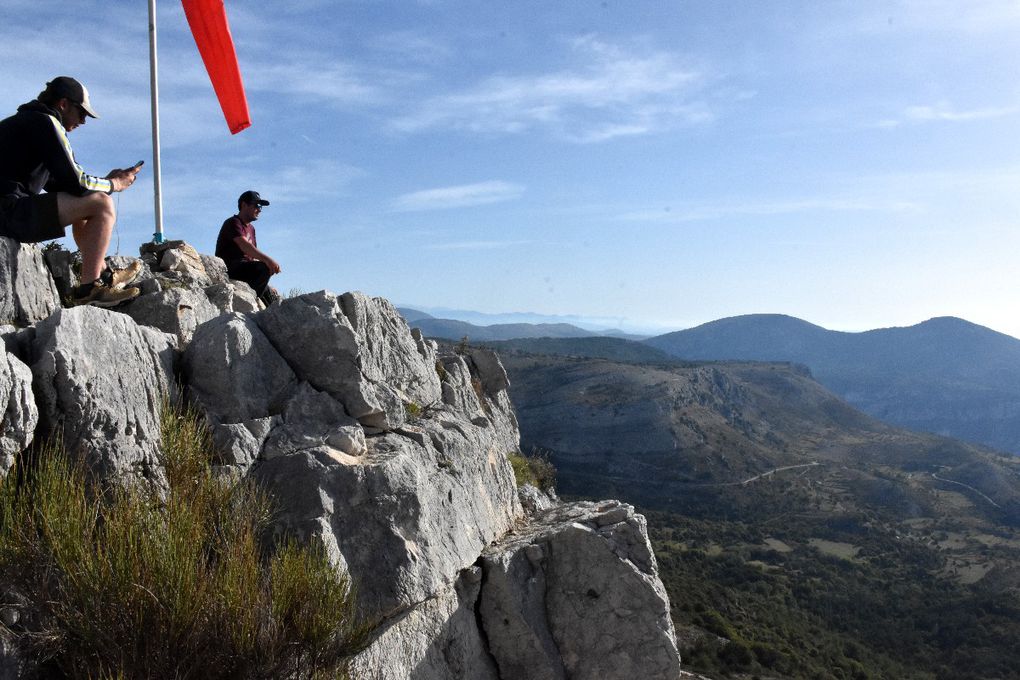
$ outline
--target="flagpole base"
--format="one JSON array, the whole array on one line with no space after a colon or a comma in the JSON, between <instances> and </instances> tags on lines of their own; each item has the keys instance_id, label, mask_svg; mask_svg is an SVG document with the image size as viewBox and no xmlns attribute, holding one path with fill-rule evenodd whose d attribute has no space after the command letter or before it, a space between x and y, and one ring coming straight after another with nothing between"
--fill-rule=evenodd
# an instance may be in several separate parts
<instances>
[{"instance_id":1,"label":"flagpole base","mask_svg":"<svg viewBox=\"0 0 1020 680\"><path fill-rule=\"evenodd\" d=\"M166 242L166 238L162 232L154 232L152 242L155 244L161 244Z\"/></svg>"}]
</instances>

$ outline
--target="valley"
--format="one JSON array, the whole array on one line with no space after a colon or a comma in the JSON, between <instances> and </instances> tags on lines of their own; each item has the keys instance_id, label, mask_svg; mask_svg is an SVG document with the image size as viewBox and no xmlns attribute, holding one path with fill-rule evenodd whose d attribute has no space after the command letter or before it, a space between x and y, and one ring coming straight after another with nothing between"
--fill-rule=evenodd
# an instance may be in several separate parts
<instances>
[{"instance_id":1,"label":"valley","mask_svg":"<svg viewBox=\"0 0 1020 680\"><path fill-rule=\"evenodd\" d=\"M501 355L509 375L525 453L547 457L556 466L560 493L570 497L621 498L645 512L673 607L683 654L691 668L712 677L764 677L1019 678L1020 587L1020 459L948 438L893 427L861 413L818 384L802 366L785 363L722 362L634 363L503 349Z\"/></svg>"}]
</instances>

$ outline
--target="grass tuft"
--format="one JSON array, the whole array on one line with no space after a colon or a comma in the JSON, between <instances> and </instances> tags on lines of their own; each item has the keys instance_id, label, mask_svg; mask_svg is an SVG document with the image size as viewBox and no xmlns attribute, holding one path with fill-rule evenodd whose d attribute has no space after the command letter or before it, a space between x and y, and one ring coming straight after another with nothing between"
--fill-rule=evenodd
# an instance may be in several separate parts
<instances>
[{"instance_id":1,"label":"grass tuft","mask_svg":"<svg viewBox=\"0 0 1020 680\"><path fill-rule=\"evenodd\" d=\"M262 539L272 514L270 500L250 483L228 484L215 477L208 460L213 447L199 414L165 405L162 427L168 489L133 487L97 488L81 463L72 462L58 446L40 447L37 463L24 471L19 485L13 472L0 485L0 574L32 603L34 627L11 630L23 654L34 661L42 674L60 674L73 678L180 678L309 677L344 674L346 661L364 642L364 629L355 623L354 600L349 580L333 568L322 550L288 542L268 551Z\"/></svg>"},{"instance_id":2,"label":"grass tuft","mask_svg":"<svg viewBox=\"0 0 1020 680\"><path fill-rule=\"evenodd\" d=\"M511 452L508 457L514 472L516 482L519 487L525 484L530 484L544 491L548 492L555 490L556 469L546 456L538 454L527 456L519 452Z\"/></svg>"}]
</instances>

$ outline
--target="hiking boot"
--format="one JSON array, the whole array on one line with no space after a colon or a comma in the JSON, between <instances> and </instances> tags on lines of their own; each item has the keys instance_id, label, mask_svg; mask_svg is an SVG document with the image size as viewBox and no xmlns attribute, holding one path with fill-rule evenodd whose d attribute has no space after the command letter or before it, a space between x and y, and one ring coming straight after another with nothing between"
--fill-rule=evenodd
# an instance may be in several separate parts
<instances>
[{"instance_id":1,"label":"hiking boot","mask_svg":"<svg viewBox=\"0 0 1020 680\"><path fill-rule=\"evenodd\" d=\"M141 260L133 260L130 265L122 269L114 270L108 267L104 271L101 275L102 281L110 287L114 289L122 288L136 279L143 269L143 265Z\"/></svg>"},{"instance_id":2,"label":"hiking boot","mask_svg":"<svg viewBox=\"0 0 1020 680\"><path fill-rule=\"evenodd\" d=\"M90 305L107 308L116 306L137 297L140 292L138 288L114 288L97 281L92 286L88 292L82 293L80 289L75 291L72 301L74 305Z\"/></svg>"}]
</instances>

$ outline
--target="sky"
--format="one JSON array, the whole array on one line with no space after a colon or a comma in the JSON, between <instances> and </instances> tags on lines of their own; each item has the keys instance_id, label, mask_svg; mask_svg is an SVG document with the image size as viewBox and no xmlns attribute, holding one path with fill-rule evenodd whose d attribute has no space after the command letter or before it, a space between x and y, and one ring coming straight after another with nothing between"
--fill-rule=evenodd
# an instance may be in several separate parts
<instances>
[{"instance_id":1,"label":"sky","mask_svg":"<svg viewBox=\"0 0 1020 680\"><path fill-rule=\"evenodd\" d=\"M218 227L235 212L237 195L252 188L272 202L257 222L259 245L283 267L273 284L282 291L360 290L404 306L557 315L634 332L659 333L746 313L784 313L839 331L912 325L935 316L957 316L1020 338L1020 3L1016 0L593 0L291 0L285 3L227 0L226 6L252 115L253 127L230 136L178 1L157 1L161 152L165 233L212 254ZM78 161L93 175L147 160L136 186L116 196L120 216L112 250L131 256L154 232L147 14L146 2L5 0L1 7L2 115L33 98L54 75L73 75L86 84L99 116L69 136Z\"/></svg>"}]
</instances>

